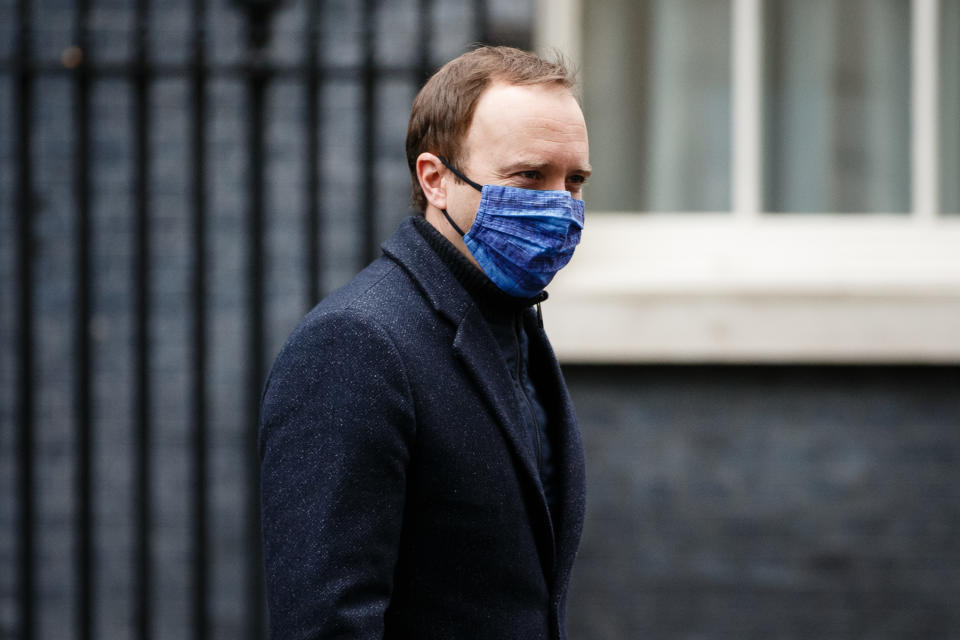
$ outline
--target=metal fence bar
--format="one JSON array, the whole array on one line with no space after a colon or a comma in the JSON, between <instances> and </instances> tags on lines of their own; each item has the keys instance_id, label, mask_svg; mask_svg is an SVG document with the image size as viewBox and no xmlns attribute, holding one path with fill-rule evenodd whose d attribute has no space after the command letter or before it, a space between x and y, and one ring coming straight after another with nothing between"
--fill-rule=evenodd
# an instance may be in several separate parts
<instances>
[{"instance_id":1,"label":"metal fence bar","mask_svg":"<svg viewBox=\"0 0 960 640\"><path fill-rule=\"evenodd\" d=\"M474 0L473 4L474 10L474 28L477 35L477 42L487 44L490 38L489 20L486 0Z\"/></svg>"},{"instance_id":2,"label":"metal fence bar","mask_svg":"<svg viewBox=\"0 0 960 640\"><path fill-rule=\"evenodd\" d=\"M205 36L206 0L194 0L192 6L193 19L191 80L191 144L192 170L191 195L192 217L192 295L193 317L191 354L192 360L192 456L194 480L192 495L192 582L191 627L194 640L204 640L208 637L209 617L209 582L207 548L208 534L208 495L207 472L208 466L207 425L207 369L206 336L207 326L206 303L207 294L206 279L207 264L206 257L207 217L206 180L207 121Z\"/></svg>"},{"instance_id":3,"label":"metal fence bar","mask_svg":"<svg viewBox=\"0 0 960 640\"><path fill-rule=\"evenodd\" d=\"M433 0L417 0L418 22L417 40L419 44L419 53L416 64L416 84L418 90L428 79L432 71L432 53L430 45L433 35L432 13L434 4Z\"/></svg>"},{"instance_id":4,"label":"metal fence bar","mask_svg":"<svg viewBox=\"0 0 960 640\"><path fill-rule=\"evenodd\" d=\"M71 121L75 131L72 173L76 226L73 283L73 389L75 504L73 568L76 579L71 632L84 639L94 637L98 610L95 536L93 364L97 356L91 330L95 276L93 265L93 96L99 80L122 79L131 98L131 177L134 220L131 241L132 352L131 356L133 551L131 559L134 637L147 640L155 634L154 502L151 493L154 461L150 449L154 434L151 330L155 321L154 284L151 277L153 232L150 179L153 149L150 124L153 83L165 77L187 81L190 137L191 307L191 341L185 366L191 373L190 462L194 482L190 508L191 577L190 634L198 640L212 633L210 558L209 416L208 287L210 215L207 168L210 139L209 83L216 78L244 79L247 93L249 189L245 224L249 249L247 272L249 330L246 338L248 415L245 461L250 476L244 508L248 543L246 607L248 636L260 639L265 628L259 513L259 462L256 447L258 405L265 369L265 207L267 96L272 82L281 79L299 80L304 88L306 260L304 289L308 307L322 297L322 144L324 139L323 98L327 81L338 79L360 81L360 174L363 182L358 243L364 263L377 256L377 149L379 83L389 80L424 82L433 68L431 53L433 0L417 0L419 48L410 63L382 64L377 60L377 21L382 4L375 0L362 0L361 61L349 67L325 60L321 52L328 13L322 0L307 0L306 50L303 60L290 64L268 62L264 48L273 1L243 0L250 17L248 54L241 62L220 64L207 59L207 0L192 0L191 55L185 62L155 62L148 58L150 0L136 0L131 58L123 62L95 62L89 57L91 0L76 0L72 63L31 59L31 0L18 0L16 7L19 32L14 54L0 61L0 72L13 79L14 97L12 132L15 145L15 258L19 281L16 318L18 340L17 511L19 637L30 640L36 636L37 612L36 418L34 260L33 220L36 215L34 184L35 84L41 76L67 80L73 88ZM474 2L475 31L487 37L486 2Z\"/></svg>"},{"instance_id":5,"label":"metal fence bar","mask_svg":"<svg viewBox=\"0 0 960 640\"><path fill-rule=\"evenodd\" d=\"M251 71L247 84L249 134L248 141L248 172L249 196L247 225L249 240L248 267L248 362L247 379L248 423L244 449L249 481L247 489L246 512L248 554L247 559L247 637L252 640L263 637L265 624L263 574L260 539L259 487L260 483L259 458L257 443L259 424L259 403L265 369L264 312L264 230L266 94L270 78L259 63L263 58L269 32L270 4L249 4L248 22L249 54L251 61Z\"/></svg>"},{"instance_id":6,"label":"metal fence bar","mask_svg":"<svg viewBox=\"0 0 960 640\"><path fill-rule=\"evenodd\" d=\"M20 635L21 640L32 640L35 636L35 589L36 555L35 551L34 454L34 392L33 259L34 246L32 233L33 207L33 167L31 163L31 149L33 134L33 77L29 69L31 38L27 0L17 2L18 42L15 61L16 95L13 118L13 131L16 138L16 179L14 199L16 213L17 241L14 246L19 280L17 307L17 327L18 343L17 364L19 392L18 419L18 558L18 608Z\"/></svg>"},{"instance_id":7,"label":"metal fence bar","mask_svg":"<svg viewBox=\"0 0 960 640\"><path fill-rule=\"evenodd\" d=\"M363 55L362 84L361 174L362 178L361 197L362 215L362 229L361 234L363 251L361 255L363 265L373 260L377 255L376 236L377 177L375 169L376 155L375 151L377 111L376 104L375 41L377 0L363 0L362 9L362 27L361 40Z\"/></svg>"},{"instance_id":8,"label":"metal fence bar","mask_svg":"<svg viewBox=\"0 0 960 640\"><path fill-rule=\"evenodd\" d=\"M93 276L91 268L91 202L90 165L92 159L90 137L90 102L91 80L89 70L84 61L88 54L88 34L89 0L78 0L76 9L75 42L77 61L74 79L74 129L76 133L74 153L74 193L77 218L76 226L75 285L76 304L74 331L75 329L74 390L76 471L75 554L76 587L75 592L75 620L77 636L82 640L90 640L93 636L94 578L93 571L92 440L91 362L92 350L90 328Z\"/></svg>"},{"instance_id":9,"label":"metal fence bar","mask_svg":"<svg viewBox=\"0 0 960 640\"><path fill-rule=\"evenodd\" d=\"M322 11L319 0L307 0L307 29L305 62L306 68L305 109L305 120L307 132L307 142L305 168L306 210L306 249L305 308L310 309L322 296L320 282L320 229L318 187L320 136L322 129L319 125L319 92L322 85L317 57L317 50L322 44Z\"/></svg>"},{"instance_id":10,"label":"metal fence bar","mask_svg":"<svg viewBox=\"0 0 960 640\"><path fill-rule=\"evenodd\" d=\"M151 290L149 272L151 263L149 190L150 146L148 127L149 118L150 78L147 64L148 0L137 0L135 11L135 51L136 71L133 79L134 101L134 159L133 176L136 222L134 260L134 293L135 391L134 396L136 423L134 467L133 475L135 479L134 504L136 539L134 566L135 602L135 627L138 639L147 640L152 637L152 612L150 602L152 583L151 543L152 509L150 497L151 459L149 450L152 431L150 374L151 364L150 335Z\"/></svg>"}]
</instances>

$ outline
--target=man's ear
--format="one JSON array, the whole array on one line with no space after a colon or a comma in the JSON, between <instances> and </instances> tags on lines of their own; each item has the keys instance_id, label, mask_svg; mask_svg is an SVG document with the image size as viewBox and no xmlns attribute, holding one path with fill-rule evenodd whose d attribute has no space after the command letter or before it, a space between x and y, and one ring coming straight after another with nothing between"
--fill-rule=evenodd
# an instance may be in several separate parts
<instances>
[{"instance_id":1,"label":"man's ear","mask_svg":"<svg viewBox=\"0 0 960 640\"><path fill-rule=\"evenodd\" d=\"M443 166L438 157L425 151L419 155L416 161L416 170L419 183L428 203L441 210L446 208L446 196L443 181Z\"/></svg>"}]
</instances>

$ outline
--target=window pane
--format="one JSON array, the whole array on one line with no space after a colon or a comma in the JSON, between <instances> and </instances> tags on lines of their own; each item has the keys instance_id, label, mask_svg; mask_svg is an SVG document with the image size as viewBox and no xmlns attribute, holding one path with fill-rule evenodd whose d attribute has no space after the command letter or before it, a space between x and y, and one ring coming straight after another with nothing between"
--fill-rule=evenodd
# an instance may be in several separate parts
<instances>
[{"instance_id":1,"label":"window pane","mask_svg":"<svg viewBox=\"0 0 960 640\"><path fill-rule=\"evenodd\" d=\"M730 121L731 117L730 38L730 3L713 0L595 0L584 4L584 108L590 132L591 159L595 172L587 191L588 208L596 210L716 211L730 209Z\"/></svg>"},{"instance_id":2,"label":"window pane","mask_svg":"<svg viewBox=\"0 0 960 640\"><path fill-rule=\"evenodd\" d=\"M941 48L940 83L941 98L940 115L941 189L941 208L944 212L954 214L960 213L960 70L960 9L960 0L942 0L940 44Z\"/></svg>"},{"instance_id":3,"label":"window pane","mask_svg":"<svg viewBox=\"0 0 960 640\"><path fill-rule=\"evenodd\" d=\"M766 210L793 212L908 212L910 205L910 0L771 0L765 4L765 178L764 193Z\"/></svg>"}]
</instances>

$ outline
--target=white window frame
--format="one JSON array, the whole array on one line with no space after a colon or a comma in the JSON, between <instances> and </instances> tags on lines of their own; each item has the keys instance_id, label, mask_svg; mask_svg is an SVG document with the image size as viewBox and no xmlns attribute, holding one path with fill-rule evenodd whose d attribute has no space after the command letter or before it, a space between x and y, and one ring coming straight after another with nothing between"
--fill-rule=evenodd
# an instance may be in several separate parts
<instances>
[{"instance_id":1,"label":"white window frame","mask_svg":"<svg viewBox=\"0 0 960 640\"><path fill-rule=\"evenodd\" d=\"M587 197L588 218L580 249L550 287L551 298L545 305L547 330L563 362L811 362L834 363L960 363L960 216L939 215L938 94L938 0L912 0L912 211L908 214L763 214L762 204L762 0L732 0L732 176L733 210L713 213L678 213L592 211ZM534 39L538 51L560 50L578 68L582 59L582 15L588 3L581 0L537 0Z\"/></svg>"}]
</instances>

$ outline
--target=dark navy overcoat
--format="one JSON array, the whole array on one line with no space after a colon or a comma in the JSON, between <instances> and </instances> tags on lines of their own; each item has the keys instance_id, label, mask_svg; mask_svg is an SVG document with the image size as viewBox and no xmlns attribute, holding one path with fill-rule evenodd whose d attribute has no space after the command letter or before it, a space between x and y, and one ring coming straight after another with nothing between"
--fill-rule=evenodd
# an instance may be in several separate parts
<instances>
[{"instance_id":1,"label":"dark navy overcoat","mask_svg":"<svg viewBox=\"0 0 960 640\"><path fill-rule=\"evenodd\" d=\"M532 310L525 314L531 357L548 373L537 383L549 414L560 496L559 505L551 515L536 468L536 455L525 436L505 360L476 304L417 230L410 219L383 245L384 255L312 310L292 333L273 366L262 399L260 441L263 538L271 632L274 639L355 638L395 638L477 640L564 638L567 586L582 527L585 494L583 453L572 405L551 347Z\"/></svg>"}]
</instances>

